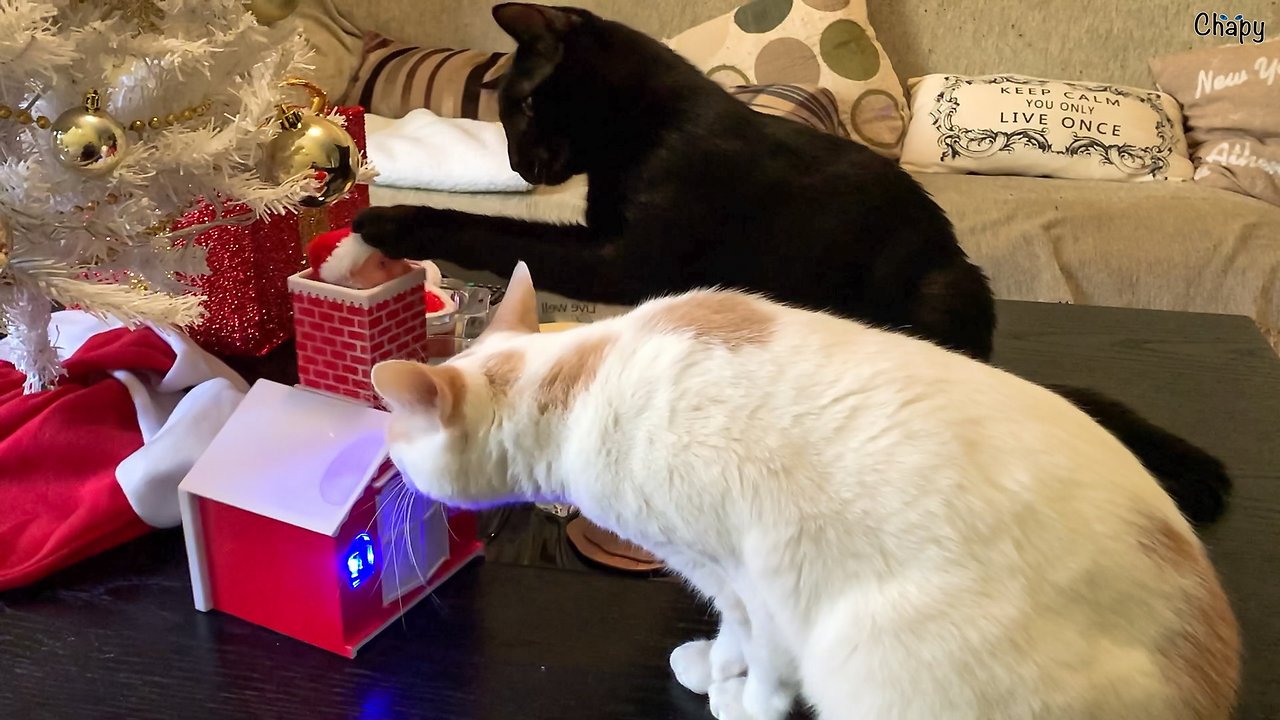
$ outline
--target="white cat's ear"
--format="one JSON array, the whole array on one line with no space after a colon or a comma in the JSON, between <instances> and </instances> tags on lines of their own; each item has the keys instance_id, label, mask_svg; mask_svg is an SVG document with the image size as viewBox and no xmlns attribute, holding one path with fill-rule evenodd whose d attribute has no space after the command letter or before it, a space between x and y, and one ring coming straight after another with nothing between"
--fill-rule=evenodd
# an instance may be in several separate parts
<instances>
[{"instance_id":1,"label":"white cat's ear","mask_svg":"<svg viewBox=\"0 0 1280 720\"><path fill-rule=\"evenodd\" d=\"M433 367L416 362L401 360L379 362L372 369L371 380L375 390L393 410L434 415L447 427L461 422L465 389L464 377L457 368L446 366Z\"/></svg>"},{"instance_id":2,"label":"white cat's ear","mask_svg":"<svg viewBox=\"0 0 1280 720\"><path fill-rule=\"evenodd\" d=\"M498 305L493 318L481 336L491 332L514 332L527 334L539 332L538 309L536 293L528 267L524 262L519 262L514 270L502 300Z\"/></svg>"}]
</instances>

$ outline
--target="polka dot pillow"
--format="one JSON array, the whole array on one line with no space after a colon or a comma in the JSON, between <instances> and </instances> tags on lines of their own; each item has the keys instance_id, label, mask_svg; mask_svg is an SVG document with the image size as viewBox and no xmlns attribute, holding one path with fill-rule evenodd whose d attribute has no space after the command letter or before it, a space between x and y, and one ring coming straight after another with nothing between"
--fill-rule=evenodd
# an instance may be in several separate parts
<instances>
[{"instance_id":1,"label":"polka dot pillow","mask_svg":"<svg viewBox=\"0 0 1280 720\"><path fill-rule=\"evenodd\" d=\"M690 29L666 41L669 46L723 86L778 84L817 85L829 89L836 99L841 123L849 130L852 138L889 157L898 158L907 123L907 105L899 82L868 21L865 0L754 0L727 14Z\"/></svg>"}]
</instances>

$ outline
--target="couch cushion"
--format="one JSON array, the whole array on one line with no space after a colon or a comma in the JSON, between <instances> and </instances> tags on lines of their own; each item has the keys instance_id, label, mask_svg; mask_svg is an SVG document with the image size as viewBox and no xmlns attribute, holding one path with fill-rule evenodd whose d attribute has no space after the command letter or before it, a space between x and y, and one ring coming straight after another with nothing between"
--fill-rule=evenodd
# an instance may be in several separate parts
<instances>
[{"instance_id":1,"label":"couch cushion","mask_svg":"<svg viewBox=\"0 0 1280 720\"><path fill-rule=\"evenodd\" d=\"M1132 0L1118 4L1101 0L1032 2L932 0L868 0L869 11L883 44L903 79L938 72L969 74L1008 72L1085 81L1106 81L1141 87L1152 86L1146 60L1160 54L1233 42L1236 38L1197 35L1195 23L1198 12L1216 9L1267 22L1268 36L1273 31L1278 9L1275 0L1237 0L1217 5L1199 0Z\"/></svg>"},{"instance_id":2,"label":"couch cushion","mask_svg":"<svg viewBox=\"0 0 1280 720\"><path fill-rule=\"evenodd\" d=\"M1280 352L1280 232L1280 208L1242 195L1187 183L1120 184L1107 182L1000 176L916 175L924 187L950 215L965 251L988 272L998 298L1246 315L1256 320Z\"/></svg>"},{"instance_id":3,"label":"couch cushion","mask_svg":"<svg viewBox=\"0 0 1280 720\"><path fill-rule=\"evenodd\" d=\"M530 220L559 224L585 224L586 193L587 185L585 176L579 175L558 186L537 186L530 192L463 193L390 187L374 184L369 186L370 201L372 205L385 206L400 204L428 206L470 213Z\"/></svg>"},{"instance_id":4,"label":"couch cushion","mask_svg":"<svg viewBox=\"0 0 1280 720\"><path fill-rule=\"evenodd\" d=\"M311 0L300 4L292 17L296 21L313 52L307 63L315 68L305 76L327 92L331 99L337 99L344 91L358 65L362 39L362 30L336 8L334 0Z\"/></svg>"}]
</instances>

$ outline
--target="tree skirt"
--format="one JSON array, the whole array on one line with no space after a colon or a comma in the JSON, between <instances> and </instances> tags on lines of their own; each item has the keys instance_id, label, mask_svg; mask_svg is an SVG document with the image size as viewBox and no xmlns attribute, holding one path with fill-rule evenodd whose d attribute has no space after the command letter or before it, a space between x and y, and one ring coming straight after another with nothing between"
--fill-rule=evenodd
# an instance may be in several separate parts
<instances>
[{"instance_id":1,"label":"tree skirt","mask_svg":"<svg viewBox=\"0 0 1280 720\"><path fill-rule=\"evenodd\" d=\"M14 350L12 339L0 340L0 509L0 591L31 583L57 570L158 528L180 524L176 487L248 390L244 380L181 333L145 327L131 330L77 311L56 312L49 333L67 372L57 389L23 395L24 376L9 361Z\"/></svg>"}]
</instances>

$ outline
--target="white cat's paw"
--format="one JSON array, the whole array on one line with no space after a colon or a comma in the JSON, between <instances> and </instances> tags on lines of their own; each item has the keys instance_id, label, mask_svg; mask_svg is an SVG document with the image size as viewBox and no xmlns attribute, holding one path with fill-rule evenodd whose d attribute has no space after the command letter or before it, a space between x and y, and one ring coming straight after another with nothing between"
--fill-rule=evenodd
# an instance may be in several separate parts
<instances>
[{"instance_id":1,"label":"white cat's paw","mask_svg":"<svg viewBox=\"0 0 1280 720\"><path fill-rule=\"evenodd\" d=\"M789 715L796 695L794 691L775 682L754 681L749 674L743 687L742 706L753 720L782 720Z\"/></svg>"},{"instance_id":2,"label":"white cat's paw","mask_svg":"<svg viewBox=\"0 0 1280 720\"><path fill-rule=\"evenodd\" d=\"M712 640L693 640L685 643L674 649L670 655L669 662L675 677L680 684L691 691L700 694L707 694L712 681L710 656L712 645Z\"/></svg>"},{"instance_id":3,"label":"white cat's paw","mask_svg":"<svg viewBox=\"0 0 1280 720\"><path fill-rule=\"evenodd\" d=\"M711 683L747 675L748 669L741 641L736 636L722 633L712 642L709 656Z\"/></svg>"},{"instance_id":4,"label":"white cat's paw","mask_svg":"<svg viewBox=\"0 0 1280 720\"><path fill-rule=\"evenodd\" d=\"M735 677L729 679L712 683L708 691L709 707L712 715L718 720L758 720L749 713L743 705L743 697L746 679L742 677Z\"/></svg>"}]
</instances>

